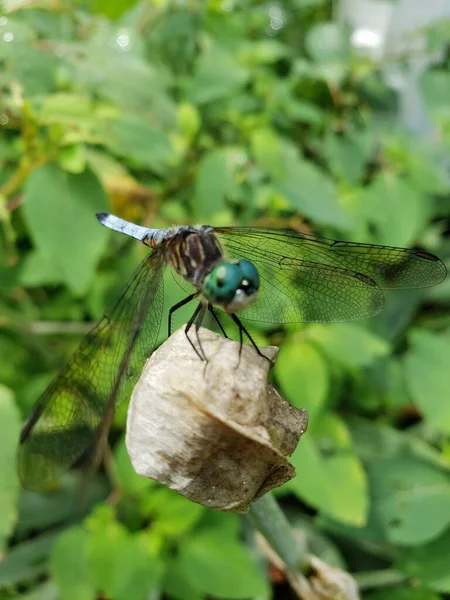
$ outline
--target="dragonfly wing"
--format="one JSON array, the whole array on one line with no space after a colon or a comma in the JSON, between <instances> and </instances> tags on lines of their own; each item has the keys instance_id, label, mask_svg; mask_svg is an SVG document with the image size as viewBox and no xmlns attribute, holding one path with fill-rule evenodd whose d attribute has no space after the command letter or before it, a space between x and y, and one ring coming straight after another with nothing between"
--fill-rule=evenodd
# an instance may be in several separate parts
<instances>
[{"instance_id":1,"label":"dragonfly wing","mask_svg":"<svg viewBox=\"0 0 450 600\"><path fill-rule=\"evenodd\" d=\"M261 277L261 285L257 300L239 313L243 318L265 322L283 323L306 322L328 322L347 321L364 318L377 314L383 306L383 295L380 288L398 288L423 287L437 284L445 278L446 270L442 262L431 254L400 248L337 241L299 233L295 231L265 228L219 228L215 230L227 254L233 258L246 258L254 263Z\"/></svg>"},{"instance_id":2,"label":"dragonfly wing","mask_svg":"<svg viewBox=\"0 0 450 600\"><path fill-rule=\"evenodd\" d=\"M298 261L309 261L359 272L371 277L380 288L415 289L437 285L445 279L447 271L445 265L435 255L423 251L398 247L340 241L285 229L236 227L238 228L222 228L215 230L222 235L227 248L231 251L256 252L261 255L270 253L285 266L297 267Z\"/></svg>"},{"instance_id":3,"label":"dragonfly wing","mask_svg":"<svg viewBox=\"0 0 450 600\"><path fill-rule=\"evenodd\" d=\"M163 257L156 250L142 262L114 307L82 341L79 348L41 396L22 432L18 453L18 470L23 486L32 489L41 489L70 467L93 442L111 398L116 406L125 399L129 398L146 360L154 350L157 341L163 308Z\"/></svg>"}]
</instances>

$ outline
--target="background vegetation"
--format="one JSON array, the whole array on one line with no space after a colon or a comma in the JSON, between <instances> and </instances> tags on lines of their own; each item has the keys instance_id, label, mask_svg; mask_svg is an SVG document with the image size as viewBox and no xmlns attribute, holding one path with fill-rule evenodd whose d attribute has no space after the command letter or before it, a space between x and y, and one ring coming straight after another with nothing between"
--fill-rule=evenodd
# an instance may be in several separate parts
<instances>
[{"instance_id":1,"label":"background vegetation","mask_svg":"<svg viewBox=\"0 0 450 600\"><path fill-rule=\"evenodd\" d=\"M163 595L179 600L264 597L283 590L283 577L268 566L247 522L234 515L212 512L132 473L123 444L124 409L117 415L112 455L94 483L90 505L82 516L75 509L79 484L77 470L68 474L57 489L45 495L19 491L14 459L20 425L40 393L127 280L145 249L100 227L93 213L106 209L133 221L165 227L175 223L266 224L293 227L338 238L407 246L417 244L450 259L448 224L450 184L445 157L450 144L450 75L448 58L428 71L421 82L437 133L432 145L414 137L396 124L397 95L383 81L379 65L351 52L347 28L332 21L332 5L326 0L287 0L282 3L245 0L111 1L80 2L7 0L0 21L0 383L0 598L89 600L98 594L119 600L136 600ZM375 599L432 600L450 592L450 407L448 370L450 362L450 280L436 289L390 294L384 314L363 323L253 330L258 340L282 345L274 376L285 398L310 410L310 428L293 457L298 476L278 492L292 522L315 554L356 574L365 593ZM446 46L450 39L450 26L442 21L426 31L429 52ZM179 292L169 278L166 287L166 305L172 305Z\"/></svg>"}]
</instances>

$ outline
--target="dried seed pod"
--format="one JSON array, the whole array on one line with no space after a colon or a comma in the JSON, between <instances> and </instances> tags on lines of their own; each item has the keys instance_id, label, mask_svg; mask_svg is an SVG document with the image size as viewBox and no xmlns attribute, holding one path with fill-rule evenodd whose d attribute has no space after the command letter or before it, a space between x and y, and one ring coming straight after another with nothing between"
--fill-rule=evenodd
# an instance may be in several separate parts
<instances>
[{"instance_id":1,"label":"dried seed pod","mask_svg":"<svg viewBox=\"0 0 450 600\"><path fill-rule=\"evenodd\" d=\"M284 483L294 476L295 470L286 459L294 450L307 425L307 413L292 406L280 396L267 379L269 362L255 352L254 348L245 345L239 358L239 344L202 327L199 332L202 347L208 359L207 363L200 361L187 340L183 327L173 335L150 357L133 392L128 413L126 439L127 449L136 472L165 484L191 500L216 509L246 513L251 502L271 489ZM269 359L274 359L277 353L275 346L261 349Z\"/></svg>"}]
</instances>

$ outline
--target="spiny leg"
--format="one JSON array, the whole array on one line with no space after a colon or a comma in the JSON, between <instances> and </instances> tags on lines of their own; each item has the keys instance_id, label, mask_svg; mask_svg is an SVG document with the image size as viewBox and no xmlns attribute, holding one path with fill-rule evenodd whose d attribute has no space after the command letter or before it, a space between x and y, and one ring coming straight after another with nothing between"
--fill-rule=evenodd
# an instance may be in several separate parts
<instances>
[{"instance_id":1,"label":"spiny leg","mask_svg":"<svg viewBox=\"0 0 450 600\"><path fill-rule=\"evenodd\" d=\"M209 303L208 305L208 309L210 313L213 317L221 332L224 336L225 338L229 339L229 337L226 332L221 322L214 309L213 305Z\"/></svg>"},{"instance_id":2,"label":"spiny leg","mask_svg":"<svg viewBox=\"0 0 450 600\"><path fill-rule=\"evenodd\" d=\"M257 345L245 327L237 316L232 312L230 315L234 322L238 325L240 336L240 345L241 343L239 354L239 358L240 356L243 342L242 333L244 333L247 337L259 355L267 360L272 364L272 361L260 351Z\"/></svg>"},{"instance_id":3,"label":"spiny leg","mask_svg":"<svg viewBox=\"0 0 450 600\"><path fill-rule=\"evenodd\" d=\"M202 346L201 341L199 335L199 329L201 325L205 315L207 308L207 304L204 302L200 302L200 309L195 320L195 326L197 342L204 360L208 363L208 360Z\"/></svg>"},{"instance_id":4,"label":"spiny leg","mask_svg":"<svg viewBox=\"0 0 450 600\"><path fill-rule=\"evenodd\" d=\"M177 311L177 310L191 301L196 297L197 297L199 293L195 292L174 305L170 308L168 318L168 336L169 338L172 332L172 317L173 313Z\"/></svg>"},{"instance_id":5,"label":"spiny leg","mask_svg":"<svg viewBox=\"0 0 450 600\"><path fill-rule=\"evenodd\" d=\"M185 330L185 334L189 342L196 353L202 362L204 358L199 352L190 338L188 334L191 327L202 309L204 305L201 303L199 303L193 314L189 320L186 326ZM197 339L198 337L198 332L197 334Z\"/></svg>"}]
</instances>

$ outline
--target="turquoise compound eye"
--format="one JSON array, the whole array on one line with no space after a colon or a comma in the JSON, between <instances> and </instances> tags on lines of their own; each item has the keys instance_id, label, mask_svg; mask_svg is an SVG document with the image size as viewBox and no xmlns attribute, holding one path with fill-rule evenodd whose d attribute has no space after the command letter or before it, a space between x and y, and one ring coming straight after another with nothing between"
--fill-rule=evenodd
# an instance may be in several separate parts
<instances>
[{"instance_id":1,"label":"turquoise compound eye","mask_svg":"<svg viewBox=\"0 0 450 600\"><path fill-rule=\"evenodd\" d=\"M244 259L238 262L224 262L214 267L210 273L205 277L203 287L203 293L210 302L223 305L225 306L229 304L236 308L245 306L259 288L259 278L257 270L250 261Z\"/></svg>"},{"instance_id":2,"label":"turquoise compound eye","mask_svg":"<svg viewBox=\"0 0 450 600\"><path fill-rule=\"evenodd\" d=\"M238 263L224 262L214 267L210 274L205 277L204 284L204 294L212 303L227 304L232 301L241 282L242 276L241 269Z\"/></svg>"},{"instance_id":3,"label":"turquoise compound eye","mask_svg":"<svg viewBox=\"0 0 450 600\"><path fill-rule=\"evenodd\" d=\"M256 292L259 288L260 284L259 275L254 265L249 261L243 258L239 263L242 275L242 279L240 287L244 290L246 294L252 294Z\"/></svg>"}]
</instances>

